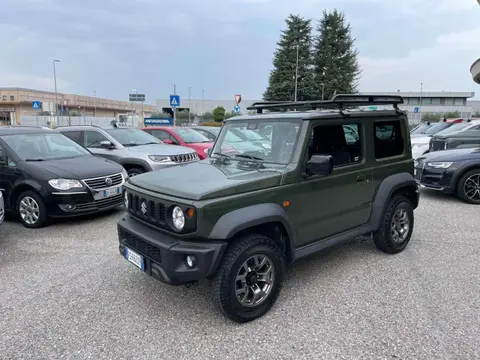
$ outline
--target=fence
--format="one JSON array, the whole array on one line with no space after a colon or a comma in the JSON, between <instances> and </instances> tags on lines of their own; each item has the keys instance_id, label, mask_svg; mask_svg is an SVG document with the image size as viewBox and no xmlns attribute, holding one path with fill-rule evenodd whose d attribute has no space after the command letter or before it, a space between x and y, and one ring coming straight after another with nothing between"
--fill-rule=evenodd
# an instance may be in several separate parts
<instances>
[{"instance_id":1,"label":"fence","mask_svg":"<svg viewBox=\"0 0 480 360\"><path fill-rule=\"evenodd\" d=\"M101 117L79 116L59 116L57 121L55 121L55 116L45 116L20 116L20 126L39 126L50 127L51 122L53 121L54 126L63 126L86 125L93 125L100 126L104 127L109 125L112 120L119 120L114 117ZM132 119L128 120L129 125L135 127L142 127L141 123L142 122L135 118L132 125Z\"/></svg>"}]
</instances>

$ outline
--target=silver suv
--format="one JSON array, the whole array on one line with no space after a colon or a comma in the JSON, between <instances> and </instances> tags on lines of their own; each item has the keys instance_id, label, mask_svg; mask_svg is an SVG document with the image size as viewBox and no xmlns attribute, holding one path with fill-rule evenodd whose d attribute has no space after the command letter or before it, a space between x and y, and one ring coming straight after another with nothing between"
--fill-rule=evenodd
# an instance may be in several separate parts
<instances>
[{"instance_id":1,"label":"silver suv","mask_svg":"<svg viewBox=\"0 0 480 360\"><path fill-rule=\"evenodd\" d=\"M116 162L123 166L130 177L149 171L158 170L182 164L199 161L199 157L193 149L180 146L167 145L151 135L141 130L130 127L112 120L111 127L103 128L92 125L85 125L61 127L55 129L86 148L94 154Z\"/></svg>"},{"instance_id":2,"label":"silver suv","mask_svg":"<svg viewBox=\"0 0 480 360\"><path fill-rule=\"evenodd\" d=\"M4 201L1 189L0 192L0 224L2 224L3 223L5 211L4 206Z\"/></svg>"}]
</instances>

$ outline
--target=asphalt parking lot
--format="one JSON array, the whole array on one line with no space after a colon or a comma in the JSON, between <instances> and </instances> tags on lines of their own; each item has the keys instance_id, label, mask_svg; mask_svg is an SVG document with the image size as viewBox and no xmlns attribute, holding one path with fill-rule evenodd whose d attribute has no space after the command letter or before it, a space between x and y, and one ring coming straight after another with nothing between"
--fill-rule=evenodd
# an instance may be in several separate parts
<instances>
[{"instance_id":1,"label":"asphalt parking lot","mask_svg":"<svg viewBox=\"0 0 480 360\"><path fill-rule=\"evenodd\" d=\"M115 221L123 214L118 211L98 217L58 223L40 230L29 230L14 222L6 222L0 229L0 359L9 359L327 359L478 359L480 355L480 262L479 207L465 204L453 198L430 192L422 192L421 205L416 211L415 231L409 247L401 254L392 256L377 251L369 240L361 239L299 262L290 269L281 295L273 309L265 317L243 325L229 322L213 308L207 282L191 289L166 286L143 274L118 254Z\"/></svg>"}]
</instances>

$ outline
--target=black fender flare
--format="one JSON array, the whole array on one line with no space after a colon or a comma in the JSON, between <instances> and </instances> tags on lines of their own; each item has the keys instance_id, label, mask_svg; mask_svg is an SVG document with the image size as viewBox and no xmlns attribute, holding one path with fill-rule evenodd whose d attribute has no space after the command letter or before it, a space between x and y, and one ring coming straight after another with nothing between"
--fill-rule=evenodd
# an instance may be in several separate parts
<instances>
[{"instance_id":1,"label":"black fender flare","mask_svg":"<svg viewBox=\"0 0 480 360\"><path fill-rule=\"evenodd\" d=\"M407 172L387 176L382 182L379 187L372 204L372 211L370 216L369 223L375 231L380 227L382 218L390 199L395 192L400 189L404 187L412 186L418 189L418 186L415 180L411 174Z\"/></svg>"},{"instance_id":2,"label":"black fender flare","mask_svg":"<svg viewBox=\"0 0 480 360\"><path fill-rule=\"evenodd\" d=\"M147 171L151 171L152 169L148 162L144 160L136 158L122 158L121 160L120 158L119 164L123 166L126 164L139 166Z\"/></svg>"},{"instance_id":3,"label":"black fender flare","mask_svg":"<svg viewBox=\"0 0 480 360\"><path fill-rule=\"evenodd\" d=\"M282 207L280 205L273 203L265 203L245 207L232 211L221 216L216 223L210 233L209 238L213 240L226 240L231 238L241 231L251 227L273 222L278 222L283 225L287 234L289 240L286 246L289 247L288 251L292 254L296 242L295 239L295 234L286 214Z\"/></svg>"}]
</instances>

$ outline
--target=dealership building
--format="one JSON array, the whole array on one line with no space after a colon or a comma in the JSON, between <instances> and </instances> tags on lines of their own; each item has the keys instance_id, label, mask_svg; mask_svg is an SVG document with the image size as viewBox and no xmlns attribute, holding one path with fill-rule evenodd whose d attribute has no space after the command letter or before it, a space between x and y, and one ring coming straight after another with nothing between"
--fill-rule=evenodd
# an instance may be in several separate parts
<instances>
[{"instance_id":1,"label":"dealership building","mask_svg":"<svg viewBox=\"0 0 480 360\"><path fill-rule=\"evenodd\" d=\"M442 114L454 112L458 112L462 118L468 118L472 116L472 107L470 104L469 99L475 96L475 92L448 92L444 91L438 92L405 92L398 91L394 92L378 92L360 93L374 95L380 94L385 95L399 95L403 97L405 103L399 107L408 112L410 123L416 123L420 122L422 114L429 113ZM192 113L200 115L211 111L218 106L223 106L229 113L235 107L234 96L229 100L195 99L189 99L181 98L180 109L191 109ZM170 108L170 103L169 99L157 99L156 104L157 110L167 112ZM240 113L246 113L245 109L254 103L262 101L258 99L243 99L240 104Z\"/></svg>"}]
</instances>

